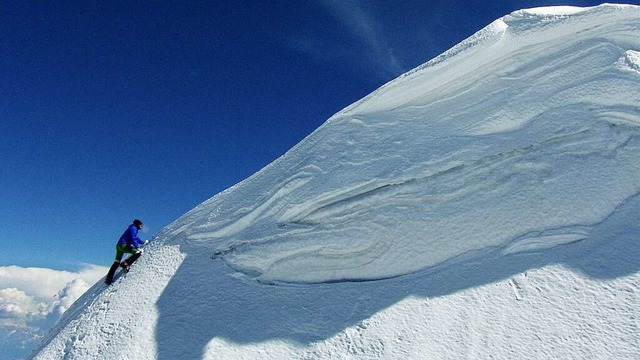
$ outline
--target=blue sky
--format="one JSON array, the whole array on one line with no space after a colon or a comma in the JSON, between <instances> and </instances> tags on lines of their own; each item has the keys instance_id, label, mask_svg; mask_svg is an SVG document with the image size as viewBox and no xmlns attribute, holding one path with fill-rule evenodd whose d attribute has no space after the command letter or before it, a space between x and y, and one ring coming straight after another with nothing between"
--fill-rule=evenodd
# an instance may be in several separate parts
<instances>
[{"instance_id":1,"label":"blue sky","mask_svg":"<svg viewBox=\"0 0 640 360\"><path fill-rule=\"evenodd\" d=\"M599 1L389 1L233 1L193 2L108 2L101 4L76 1L47 3L27 1L6 2L0 9L0 264L76 270L83 262L107 266L112 262L115 241L135 217L143 220L147 228L146 239L201 202L251 175L290 149L333 114L406 71L433 58L496 19L517 9L553 5L593 6Z\"/></svg>"}]
</instances>

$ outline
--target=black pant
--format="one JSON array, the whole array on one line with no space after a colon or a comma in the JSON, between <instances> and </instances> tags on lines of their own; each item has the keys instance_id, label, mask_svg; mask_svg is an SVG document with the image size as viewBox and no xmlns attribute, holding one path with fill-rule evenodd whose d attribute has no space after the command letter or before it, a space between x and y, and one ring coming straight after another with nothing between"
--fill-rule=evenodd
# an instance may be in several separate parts
<instances>
[{"instance_id":1,"label":"black pant","mask_svg":"<svg viewBox=\"0 0 640 360\"><path fill-rule=\"evenodd\" d=\"M132 264L141 256L142 252L142 251L139 252L134 254L121 263L120 262L116 260L112 265L110 269L105 280L105 283L110 284L113 282L113 279L117 270L120 265L124 268L128 268Z\"/></svg>"}]
</instances>

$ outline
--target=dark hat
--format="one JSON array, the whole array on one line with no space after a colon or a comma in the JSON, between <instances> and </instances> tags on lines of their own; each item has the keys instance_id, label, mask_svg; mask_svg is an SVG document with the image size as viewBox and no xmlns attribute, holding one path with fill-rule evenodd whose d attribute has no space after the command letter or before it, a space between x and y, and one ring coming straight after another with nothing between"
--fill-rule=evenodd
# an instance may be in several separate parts
<instances>
[{"instance_id":1,"label":"dark hat","mask_svg":"<svg viewBox=\"0 0 640 360\"><path fill-rule=\"evenodd\" d=\"M142 223L139 219L135 219L133 222L134 225L138 226L142 225Z\"/></svg>"}]
</instances>

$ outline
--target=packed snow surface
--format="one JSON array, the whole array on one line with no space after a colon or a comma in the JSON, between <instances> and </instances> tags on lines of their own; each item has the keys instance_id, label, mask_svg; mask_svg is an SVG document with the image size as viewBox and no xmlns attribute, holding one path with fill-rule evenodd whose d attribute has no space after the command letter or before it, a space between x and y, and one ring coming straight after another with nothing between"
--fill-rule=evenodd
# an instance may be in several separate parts
<instances>
[{"instance_id":1,"label":"packed snow surface","mask_svg":"<svg viewBox=\"0 0 640 360\"><path fill-rule=\"evenodd\" d=\"M594 8L550 7L518 11L497 20L443 54L391 82L337 114L290 151L248 179L202 203L159 233L128 277L107 288L99 282L71 308L35 354L38 359L73 358L189 359L196 358L598 358L637 359L640 342L640 223L640 6L602 5Z\"/></svg>"}]
</instances>

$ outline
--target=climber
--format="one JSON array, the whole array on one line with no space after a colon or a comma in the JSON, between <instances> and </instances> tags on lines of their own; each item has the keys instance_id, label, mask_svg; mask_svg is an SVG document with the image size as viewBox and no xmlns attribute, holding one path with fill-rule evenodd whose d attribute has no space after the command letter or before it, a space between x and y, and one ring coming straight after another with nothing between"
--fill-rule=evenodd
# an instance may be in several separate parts
<instances>
[{"instance_id":1,"label":"climber","mask_svg":"<svg viewBox=\"0 0 640 360\"><path fill-rule=\"evenodd\" d=\"M115 260L110 269L105 280L106 285L111 284L118 267L121 267L125 273L129 271L130 266L141 256L143 251L142 248L149 240L143 241L138 236L138 231L143 228L143 223L136 218L131 225L127 228L118 241L116 245L116 255ZM121 262L124 253L133 254L125 260Z\"/></svg>"}]
</instances>

